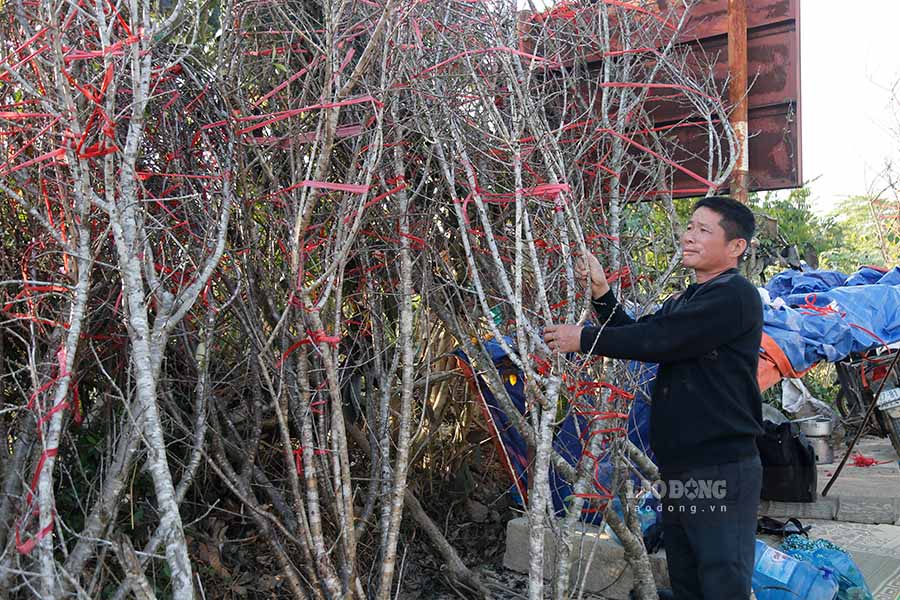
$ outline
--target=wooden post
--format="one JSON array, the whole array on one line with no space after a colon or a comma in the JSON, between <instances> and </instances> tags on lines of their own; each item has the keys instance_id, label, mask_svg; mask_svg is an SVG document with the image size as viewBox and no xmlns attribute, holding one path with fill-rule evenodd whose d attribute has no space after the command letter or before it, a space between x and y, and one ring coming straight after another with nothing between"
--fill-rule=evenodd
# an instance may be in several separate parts
<instances>
[{"instance_id":1,"label":"wooden post","mask_svg":"<svg viewBox=\"0 0 900 600\"><path fill-rule=\"evenodd\" d=\"M733 108L731 123L737 137L738 157L732 178L731 193L734 198L745 204L748 202L749 186L748 114L748 102L747 98L748 80L747 41L747 0L728 0L728 52L730 79L729 90L729 100Z\"/></svg>"}]
</instances>

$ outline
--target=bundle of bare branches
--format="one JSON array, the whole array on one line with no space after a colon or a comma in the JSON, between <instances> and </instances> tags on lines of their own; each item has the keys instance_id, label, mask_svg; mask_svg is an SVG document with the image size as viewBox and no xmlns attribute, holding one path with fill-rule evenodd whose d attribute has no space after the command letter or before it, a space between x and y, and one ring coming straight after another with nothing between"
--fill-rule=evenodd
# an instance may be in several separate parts
<instances>
[{"instance_id":1,"label":"bundle of bare branches","mask_svg":"<svg viewBox=\"0 0 900 600\"><path fill-rule=\"evenodd\" d=\"M449 582L474 597L492 593L463 561L415 495L429 477L449 477L456 465L442 445L462 445L477 412L461 410L462 381L453 350L459 348L511 418L533 455L524 509L531 521L529 598L543 598L545 573L552 573L552 597L567 598L580 588L569 572L576 525L585 509L602 510L619 497L625 517L606 511L646 598L655 590L628 486L655 476L652 464L627 441L625 425L638 373L605 359L557 356L541 340L546 324L584 320L590 293L573 275L576 253L601 254L616 288L639 310L657 300L678 267L674 180L687 177L699 195L718 188L732 169L733 141L713 71L681 41L690 3L624 2L566 3L541 13L506 2L309 1L217 3L7 1L1 4L0 83L1 294L0 393L8 444L0 455L0 588L10 597L196 597L222 577L241 582L199 538L215 518L237 517L248 544L272 558L280 595L301 598L390 598L402 585L397 548L411 519L446 563ZM568 413L586 419L584 455L574 464L553 450L554 431ZM517 411L504 384L508 376L485 348L490 339L525 383L527 411ZM562 514L551 504L548 474L551 463L576 490ZM607 459L615 468L610 487L596 485L594 467ZM708 155L687 156L685 136L702 136ZM556 539L555 564L545 567L545 529Z\"/></svg>"}]
</instances>

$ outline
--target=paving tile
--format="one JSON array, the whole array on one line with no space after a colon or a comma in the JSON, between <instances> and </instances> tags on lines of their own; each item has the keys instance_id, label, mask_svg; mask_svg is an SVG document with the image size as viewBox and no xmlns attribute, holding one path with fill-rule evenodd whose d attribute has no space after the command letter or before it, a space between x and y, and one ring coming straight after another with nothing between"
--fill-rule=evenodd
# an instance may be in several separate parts
<instances>
[{"instance_id":1,"label":"paving tile","mask_svg":"<svg viewBox=\"0 0 900 600\"><path fill-rule=\"evenodd\" d=\"M884 584L884 582L894 576L900 568L900 562L896 559L888 557L880 556L866 552L850 550L851 554L854 561L857 565L865 578L867 583L871 589L876 589Z\"/></svg>"},{"instance_id":2,"label":"paving tile","mask_svg":"<svg viewBox=\"0 0 900 600\"><path fill-rule=\"evenodd\" d=\"M885 574L882 581L878 583L867 581L874 596L875 600L897 600L900 596L900 565L891 573Z\"/></svg>"}]
</instances>

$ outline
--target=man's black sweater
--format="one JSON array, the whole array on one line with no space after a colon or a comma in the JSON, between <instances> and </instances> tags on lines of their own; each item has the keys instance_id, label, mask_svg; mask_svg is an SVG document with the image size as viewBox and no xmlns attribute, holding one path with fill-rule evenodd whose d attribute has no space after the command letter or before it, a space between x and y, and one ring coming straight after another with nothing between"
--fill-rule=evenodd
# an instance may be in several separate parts
<instances>
[{"instance_id":1,"label":"man's black sweater","mask_svg":"<svg viewBox=\"0 0 900 600\"><path fill-rule=\"evenodd\" d=\"M668 298L656 313L634 320L620 307L611 291L593 302L601 327L585 327L580 336L581 351L609 357L660 363L651 400L650 441L662 469L670 471L702 465L721 464L752 456L757 452L755 438L762 433L761 398L757 380L757 370L763 323L761 300L755 287L734 268L702 284L692 284L682 293Z\"/></svg>"}]
</instances>

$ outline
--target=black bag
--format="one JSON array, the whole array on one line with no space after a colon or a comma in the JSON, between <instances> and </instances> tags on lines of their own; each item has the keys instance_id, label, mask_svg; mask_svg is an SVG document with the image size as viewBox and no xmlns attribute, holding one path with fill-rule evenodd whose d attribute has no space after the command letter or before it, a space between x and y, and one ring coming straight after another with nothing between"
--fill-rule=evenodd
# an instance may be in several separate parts
<instances>
[{"instance_id":1,"label":"black bag","mask_svg":"<svg viewBox=\"0 0 900 600\"><path fill-rule=\"evenodd\" d=\"M770 421L763 421L765 433L756 440L763 468L763 476L761 499L786 502L814 502L817 497L817 473L815 455L812 446L801 431L798 424L788 422L777 425Z\"/></svg>"},{"instance_id":2,"label":"black bag","mask_svg":"<svg viewBox=\"0 0 900 600\"><path fill-rule=\"evenodd\" d=\"M789 535L801 535L808 538L808 533L812 526L804 526L798 518L790 518L784 522L778 520L767 516L760 516L757 521L757 533L776 536L783 538Z\"/></svg>"}]
</instances>

